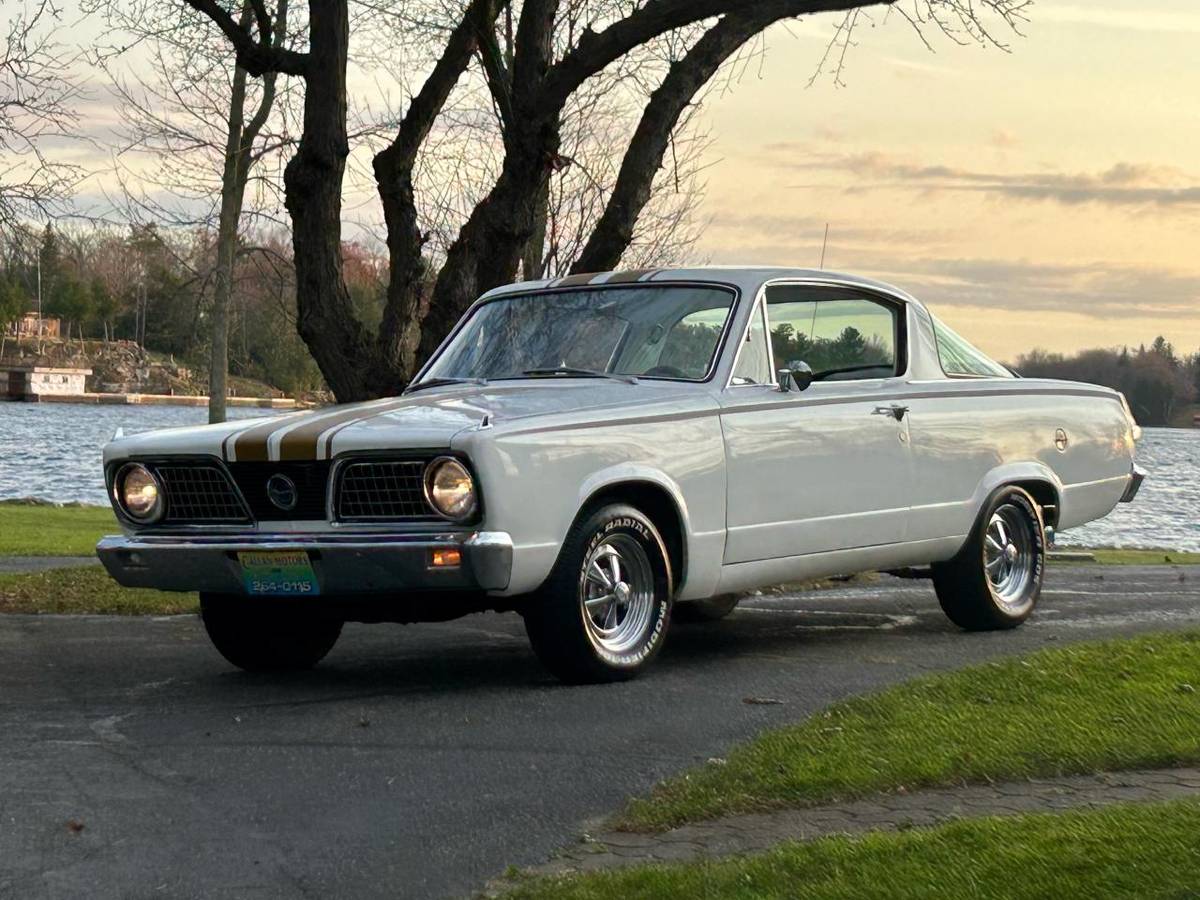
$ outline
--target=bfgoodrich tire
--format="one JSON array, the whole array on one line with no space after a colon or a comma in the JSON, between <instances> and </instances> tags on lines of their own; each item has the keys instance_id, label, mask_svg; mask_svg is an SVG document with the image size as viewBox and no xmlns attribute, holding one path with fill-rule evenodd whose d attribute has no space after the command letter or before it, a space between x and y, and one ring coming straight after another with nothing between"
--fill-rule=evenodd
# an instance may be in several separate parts
<instances>
[{"instance_id":1,"label":"bfgoodrich tire","mask_svg":"<svg viewBox=\"0 0 1200 900\"><path fill-rule=\"evenodd\" d=\"M955 558L932 568L934 586L942 609L954 623L967 630L993 630L1014 628L1026 620L1033 611L1040 597L1045 567L1045 530L1040 508L1027 492L1017 487L1007 487L999 490L990 497L967 543Z\"/></svg>"},{"instance_id":2,"label":"bfgoodrich tire","mask_svg":"<svg viewBox=\"0 0 1200 900\"><path fill-rule=\"evenodd\" d=\"M525 627L534 651L542 663L559 678L570 683L604 682L630 679L643 671L660 650L670 622L673 585L669 560L663 541L651 520L636 508L625 504L609 504L585 513L569 531L551 576L523 608Z\"/></svg>"},{"instance_id":3,"label":"bfgoodrich tire","mask_svg":"<svg viewBox=\"0 0 1200 900\"><path fill-rule=\"evenodd\" d=\"M215 647L227 661L244 670L257 672L312 669L332 649L340 635L343 623L336 619L321 618L296 607L286 607L272 602L225 595L201 594L201 616L209 637Z\"/></svg>"}]
</instances>

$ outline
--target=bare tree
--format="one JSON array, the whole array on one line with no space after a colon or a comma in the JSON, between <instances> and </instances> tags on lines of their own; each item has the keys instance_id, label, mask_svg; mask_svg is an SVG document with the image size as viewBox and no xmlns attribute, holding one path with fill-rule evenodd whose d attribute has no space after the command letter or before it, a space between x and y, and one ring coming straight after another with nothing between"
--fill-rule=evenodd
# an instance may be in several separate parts
<instances>
[{"instance_id":1,"label":"bare tree","mask_svg":"<svg viewBox=\"0 0 1200 900\"><path fill-rule=\"evenodd\" d=\"M253 74L284 73L305 79L303 128L299 147L285 170L285 201L292 220L298 296L298 329L339 400L351 400L393 393L431 353L475 295L514 278L544 216L551 177L571 162L563 154L563 111L587 83L663 36L697 33L685 52L673 60L642 110L605 209L574 267L578 270L614 266L625 253L678 124L696 95L739 49L773 23L806 14L895 5L885 0L647 0L591 10L582 3L578 29L562 42L557 25L570 7L560 0L470 0L439 44L436 58L410 102L393 140L374 157L374 173L387 227L390 279L382 320L376 335L355 315L343 276L341 252L342 185L348 153L346 76L351 22L348 0L311 0L307 50L293 50L272 45L272 20L263 3L253 0L255 22L246 25L223 0L186 0L220 27L246 70ZM455 89L478 57L502 122L502 153L493 184L470 210L442 256L432 259L419 220L414 176L426 144ZM982 15L994 15L1011 26L1022 14L1028 0L910 0L906 14L918 29L930 25L967 40L988 39ZM497 52L496 29L513 32L511 53Z\"/></svg>"},{"instance_id":2,"label":"bare tree","mask_svg":"<svg viewBox=\"0 0 1200 900\"><path fill-rule=\"evenodd\" d=\"M60 23L61 11L53 1L27 2L19 0L4 26L0 57L0 227L12 227L27 217L55 215L80 178L80 172L75 166L50 160L44 145L54 139L66 139L77 118L72 106L79 89L71 75L72 57L68 49L53 39L55 29Z\"/></svg>"},{"instance_id":3,"label":"bare tree","mask_svg":"<svg viewBox=\"0 0 1200 900\"><path fill-rule=\"evenodd\" d=\"M235 54L214 35L209 20L184 7L134 0L93 0L84 7L103 16L118 47L97 47L94 61L107 72L122 113L123 141L117 152L118 166L130 168L129 160L153 159L151 171L138 170L133 179L144 187L139 195L127 188L129 218L215 228L215 249L211 273L212 300L208 308L209 352L209 421L225 421L229 364L229 311L239 239L255 216L245 216L246 194L256 164L287 146L286 123L277 106L277 75L271 72L250 83L246 70L236 64ZM282 49L288 42L288 0L278 0L271 12L274 26L266 39L268 46ZM271 205L276 184L270 177L259 179L258 213ZM239 27L248 28L256 14L251 3L243 0L238 15ZM133 55L129 78L116 67L120 56ZM158 189L159 196L146 196L145 185ZM175 201L171 208L161 197L163 192Z\"/></svg>"}]
</instances>

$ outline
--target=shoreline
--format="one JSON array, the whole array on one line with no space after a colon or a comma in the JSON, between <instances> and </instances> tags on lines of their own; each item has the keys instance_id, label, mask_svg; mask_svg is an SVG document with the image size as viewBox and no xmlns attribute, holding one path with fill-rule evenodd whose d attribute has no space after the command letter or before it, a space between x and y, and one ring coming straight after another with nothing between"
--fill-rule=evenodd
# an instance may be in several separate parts
<instances>
[{"instance_id":1,"label":"shoreline","mask_svg":"<svg viewBox=\"0 0 1200 900\"><path fill-rule=\"evenodd\" d=\"M0 395L0 402L100 405L168 405L192 407L206 407L210 401L208 395L184 395L166 394L85 392L81 394L48 394ZM290 409L303 408L295 398L233 397L226 398L226 407L277 409Z\"/></svg>"}]
</instances>

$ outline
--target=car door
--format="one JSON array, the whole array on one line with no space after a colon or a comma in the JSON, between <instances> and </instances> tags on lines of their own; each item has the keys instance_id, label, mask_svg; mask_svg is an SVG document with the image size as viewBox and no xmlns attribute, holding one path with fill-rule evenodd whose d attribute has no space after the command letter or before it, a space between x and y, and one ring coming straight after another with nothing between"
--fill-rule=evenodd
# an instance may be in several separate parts
<instances>
[{"instance_id":1,"label":"car door","mask_svg":"<svg viewBox=\"0 0 1200 900\"><path fill-rule=\"evenodd\" d=\"M730 564L904 542L913 480L907 413L894 396L903 391L907 352L903 304L849 288L783 284L768 287L743 338L730 382L722 395L722 420L728 475L726 564ZM807 389L782 391L773 372L803 361L813 369L814 381Z\"/></svg>"}]
</instances>

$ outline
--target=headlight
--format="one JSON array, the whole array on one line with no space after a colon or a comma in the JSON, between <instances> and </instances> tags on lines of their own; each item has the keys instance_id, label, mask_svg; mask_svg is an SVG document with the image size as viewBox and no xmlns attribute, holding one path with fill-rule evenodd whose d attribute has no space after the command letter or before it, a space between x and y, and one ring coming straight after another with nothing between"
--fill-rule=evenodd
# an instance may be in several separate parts
<instances>
[{"instance_id":1,"label":"headlight","mask_svg":"<svg viewBox=\"0 0 1200 900\"><path fill-rule=\"evenodd\" d=\"M441 515L451 520L460 521L467 519L474 513L477 507L477 499L472 476L463 464L454 458L442 457L432 461L426 469L424 481L425 495L431 506Z\"/></svg>"},{"instance_id":2,"label":"headlight","mask_svg":"<svg viewBox=\"0 0 1200 900\"><path fill-rule=\"evenodd\" d=\"M119 470L113 484L114 496L122 511L137 522L150 523L159 518L163 511L163 501L158 481L149 469L138 463L128 463Z\"/></svg>"}]
</instances>

